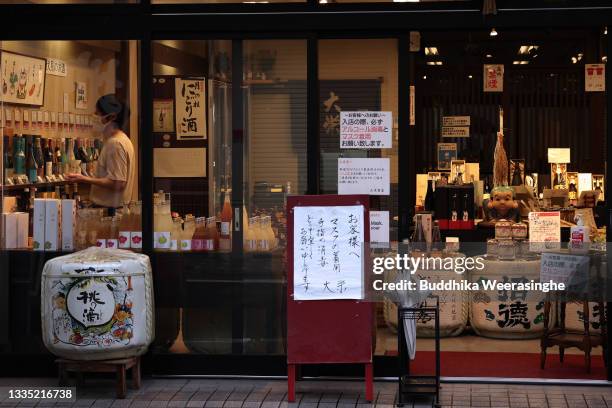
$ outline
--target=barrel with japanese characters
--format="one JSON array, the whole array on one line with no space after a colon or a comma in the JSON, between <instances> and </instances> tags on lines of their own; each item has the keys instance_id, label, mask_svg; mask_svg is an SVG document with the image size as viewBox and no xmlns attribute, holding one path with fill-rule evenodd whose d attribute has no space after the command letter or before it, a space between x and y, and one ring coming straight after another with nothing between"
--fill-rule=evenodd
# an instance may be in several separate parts
<instances>
[{"instance_id":1,"label":"barrel with japanese characters","mask_svg":"<svg viewBox=\"0 0 612 408\"><path fill-rule=\"evenodd\" d=\"M102 360L131 357L144 354L154 338L154 313L152 273L149 259L146 255L138 254L128 251L97 248L90 248L76 253L52 259L45 264L42 276L41 313L43 342L50 352L58 356L75 360Z\"/></svg>"},{"instance_id":2,"label":"barrel with japanese characters","mask_svg":"<svg viewBox=\"0 0 612 408\"><path fill-rule=\"evenodd\" d=\"M504 339L529 339L541 337L544 327L544 310L545 294L535 291L520 290L520 285L509 286L515 289L501 289L498 285L492 290L485 284L516 283L528 283L532 281L539 282L540 276L540 260L530 260L520 259L508 260L486 259L482 270L471 270L471 281L479 284L479 290L470 292L470 318L471 326L478 335L486 337ZM551 322L554 322L554 311L551 310Z\"/></svg>"},{"instance_id":3,"label":"barrel with japanese characters","mask_svg":"<svg viewBox=\"0 0 612 408\"><path fill-rule=\"evenodd\" d=\"M430 306L435 306L437 296L440 310L440 337L451 337L460 335L467 327L469 311L469 296L467 291L463 290L433 290L423 304ZM449 257L463 257L463 254L458 253L454 254L450 254L445 258L441 258L432 257L431 263L435 266L430 270L421 269L415 272L414 277L416 281L426 281L432 284L455 281L458 283L465 278L451 270L444 270L441 268L435 269L436 262L440 262ZM417 337L435 337L435 320L425 317L417 321ZM384 314L385 320L388 326L395 330L397 329L397 306L389 300L385 300L384 309ZM385 276L386 281L396 281L396 271L389 271ZM434 261L437 259L441 261Z\"/></svg>"}]
</instances>

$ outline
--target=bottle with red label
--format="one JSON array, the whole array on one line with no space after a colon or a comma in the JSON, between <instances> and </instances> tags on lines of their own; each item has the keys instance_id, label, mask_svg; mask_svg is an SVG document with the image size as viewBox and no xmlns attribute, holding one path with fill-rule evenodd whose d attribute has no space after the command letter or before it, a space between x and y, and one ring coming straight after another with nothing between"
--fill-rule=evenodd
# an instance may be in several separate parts
<instances>
[{"instance_id":1,"label":"bottle with red label","mask_svg":"<svg viewBox=\"0 0 612 408\"><path fill-rule=\"evenodd\" d=\"M194 251L204 251L205 227L205 217L198 217L195 222L196 224L195 230L191 242L191 249Z\"/></svg>"},{"instance_id":2,"label":"bottle with red label","mask_svg":"<svg viewBox=\"0 0 612 408\"><path fill-rule=\"evenodd\" d=\"M130 236L133 222L133 217L129 207L128 203L124 203L121 219L119 224L118 241L118 247L122 249L129 249L131 246L131 240Z\"/></svg>"},{"instance_id":3,"label":"bottle with red label","mask_svg":"<svg viewBox=\"0 0 612 408\"><path fill-rule=\"evenodd\" d=\"M232 214L232 210L230 200L231 190L227 189L225 192L224 202L220 216L221 225L219 237L219 249L223 251L231 250L231 234Z\"/></svg>"}]
</instances>

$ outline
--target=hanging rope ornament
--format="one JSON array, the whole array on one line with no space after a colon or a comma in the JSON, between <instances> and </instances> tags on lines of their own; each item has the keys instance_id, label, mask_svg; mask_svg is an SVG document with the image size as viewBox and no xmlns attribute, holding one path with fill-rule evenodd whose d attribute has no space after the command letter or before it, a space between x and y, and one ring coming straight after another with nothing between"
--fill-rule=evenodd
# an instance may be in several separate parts
<instances>
[{"instance_id":1,"label":"hanging rope ornament","mask_svg":"<svg viewBox=\"0 0 612 408\"><path fill-rule=\"evenodd\" d=\"M493 15L497 14L496 0L483 0L483 9L482 11L483 15Z\"/></svg>"}]
</instances>

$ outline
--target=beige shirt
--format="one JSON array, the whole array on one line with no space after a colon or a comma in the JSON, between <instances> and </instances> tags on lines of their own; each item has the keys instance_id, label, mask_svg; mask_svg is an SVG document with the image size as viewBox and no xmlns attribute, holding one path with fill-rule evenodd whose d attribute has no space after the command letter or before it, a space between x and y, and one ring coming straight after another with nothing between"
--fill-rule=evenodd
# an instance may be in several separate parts
<instances>
[{"instance_id":1,"label":"beige shirt","mask_svg":"<svg viewBox=\"0 0 612 408\"><path fill-rule=\"evenodd\" d=\"M94 204L105 207L119 207L132 200L132 192L135 182L136 174L134 149L132 143L125 133L119 132L105 140L97 165L97 177L126 182L126 188L122 191L117 191L94 185L91 186L90 199Z\"/></svg>"}]
</instances>

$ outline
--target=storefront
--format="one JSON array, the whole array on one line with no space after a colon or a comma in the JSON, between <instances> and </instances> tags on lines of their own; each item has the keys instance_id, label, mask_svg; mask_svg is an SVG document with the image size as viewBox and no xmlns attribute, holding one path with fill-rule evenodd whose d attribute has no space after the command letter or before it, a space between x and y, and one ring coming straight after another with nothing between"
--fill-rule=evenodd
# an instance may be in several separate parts
<instances>
[{"instance_id":1,"label":"storefront","mask_svg":"<svg viewBox=\"0 0 612 408\"><path fill-rule=\"evenodd\" d=\"M371 192L370 209L388 212L389 241L395 244L411 237L415 210L425 205L428 177L454 178L457 165L466 182L477 184L473 218L478 218L483 193L493 184L493 154L498 130L503 129L507 154L518 171L521 186L535 173L537 196L562 176L569 191L603 191L594 212L599 227L606 226L609 208L606 162L610 154L607 93L602 89L609 45L607 26L612 10L605 2L589 1L589 7L569 1L515 2L497 0L497 15L483 15L481 1L423 1L414 3L310 2L287 4L234 4L153 0L111 2L0 1L0 15L10 16L0 28L0 47L2 82L3 212L28 212L29 234L4 239L0 271L0 350L8 362L6 375L39 373L40 361L53 374L52 358L43 347L40 330L40 274L45 261L64 253L59 246L36 250L34 198L75 198L82 204L73 224L74 240L68 251L99 245L130 247L151 256L155 280L156 338L145 360L146 369L153 374L220 374L285 375L287 194L339 194L339 159L356 164L361 159L378 159L387 180ZM441 345L448 363L442 374L449 377L607 379L612 374L604 367L600 347L594 351L592 373L582 372L582 356L568 351L567 364L539 370L541 319L508 336L503 321L493 334L487 333L469 302L458 301ZM137 180L120 218L91 207L90 183L66 181L65 172L93 173L101 148L100 134L94 127L99 97L114 93L128 111L120 125L135 149L132 164ZM389 121L389 141L380 148L341 148L339 126L341 111L384 112ZM395 308L388 302L377 303L375 365L376 375L393 375L397 369ZM462 242L486 242L491 233L479 228L442 230L442 236L458 236ZM359 368L350 367L309 367L304 374L360 374ZM569 148L569 160L548 161L549 148ZM423 333L418 349L431 351L432 341ZM578 314L573 308L569 320L579 326Z\"/></svg>"}]
</instances>

